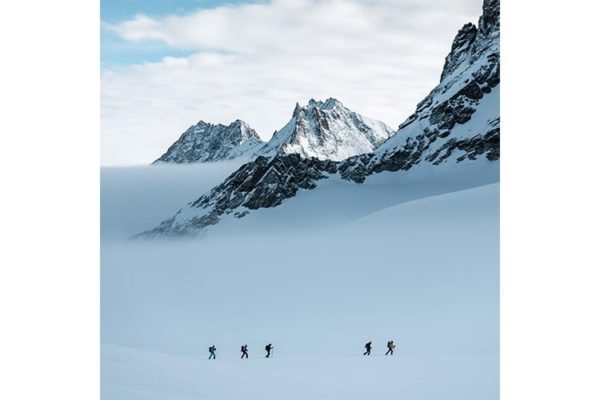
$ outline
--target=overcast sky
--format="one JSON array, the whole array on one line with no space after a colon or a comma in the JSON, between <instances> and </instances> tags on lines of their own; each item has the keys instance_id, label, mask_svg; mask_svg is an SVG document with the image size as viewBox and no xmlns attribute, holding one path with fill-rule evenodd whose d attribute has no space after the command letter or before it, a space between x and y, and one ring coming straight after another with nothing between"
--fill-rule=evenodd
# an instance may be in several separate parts
<instances>
[{"instance_id":1,"label":"overcast sky","mask_svg":"<svg viewBox=\"0 0 600 400\"><path fill-rule=\"evenodd\" d=\"M214 0L102 0L101 143L103 165L132 165L147 164L160 156L187 128L200 120L227 124L239 118L247 122L266 140L290 119L296 101L304 105L310 99L337 98L349 108L366 116L380 120L395 128L414 111L415 105L438 83L445 56L458 29L466 22L476 23L481 10L482 0L284 0L223 2Z\"/></svg>"}]
</instances>

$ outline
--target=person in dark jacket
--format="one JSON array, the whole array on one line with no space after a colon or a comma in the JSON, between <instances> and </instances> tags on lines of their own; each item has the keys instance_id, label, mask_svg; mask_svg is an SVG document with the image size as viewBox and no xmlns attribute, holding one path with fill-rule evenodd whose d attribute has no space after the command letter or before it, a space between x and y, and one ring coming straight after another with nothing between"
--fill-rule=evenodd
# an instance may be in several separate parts
<instances>
[{"instance_id":1,"label":"person in dark jacket","mask_svg":"<svg viewBox=\"0 0 600 400\"><path fill-rule=\"evenodd\" d=\"M393 350L394 352L395 345L393 341L394 340L391 340L387 342L387 346L388 350L385 354L386 355L393 355Z\"/></svg>"},{"instance_id":2,"label":"person in dark jacket","mask_svg":"<svg viewBox=\"0 0 600 400\"><path fill-rule=\"evenodd\" d=\"M268 344L265 348L265 349L267 353L265 357L268 358L271 356L271 352L273 348L272 344Z\"/></svg>"},{"instance_id":3,"label":"person in dark jacket","mask_svg":"<svg viewBox=\"0 0 600 400\"><path fill-rule=\"evenodd\" d=\"M241 347L241 354L242 352L241 358L248 358L248 348L247 344L242 346Z\"/></svg>"},{"instance_id":4,"label":"person in dark jacket","mask_svg":"<svg viewBox=\"0 0 600 400\"><path fill-rule=\"evenodd\" d=\"M217 348L213 345L209 347L209 350L210 354L208 359L210 360L212 357L212 359L216 359L216 353L215 355L216 349Z\"/></svg>"},{"instance_id":5,"label":"person in dark jacket","mask_svg":"<svg viewBox=\"0 0 600 400\"><path fill-rule=\"evenodd\" d=\"M367 342L369 343L366 343L364 347L365 347L366 351L362 354L365 355L370 355L372 348L372 342Z\"/></svg>"}]
</instances>

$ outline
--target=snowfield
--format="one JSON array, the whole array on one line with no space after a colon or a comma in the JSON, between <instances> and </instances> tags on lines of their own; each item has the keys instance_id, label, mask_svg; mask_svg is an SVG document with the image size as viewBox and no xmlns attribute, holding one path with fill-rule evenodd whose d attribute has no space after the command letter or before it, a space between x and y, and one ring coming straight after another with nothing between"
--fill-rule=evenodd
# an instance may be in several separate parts
<instances>
[{"instance_id":1,"label":"snowfield","mask_svg":"<svg viewBox=\"0 0 600 400\"><path fill-rule=\"evenodd\" d=\"M103 400L254 399L498 399L498 339L499 196L498 163L481 160L426 169L415 168L405 173L378 173L361 185L333 178L320 181L317 190L301 192L278 207L258 210L241 219L225 219L199 240L127 241L128 236L150 227L216 184L237 167L229 163L168 167L115 168L102 170L102 396ZM386 341L393 339L397 345L394 357L384 357ZM250 360L239 360L240 345L249 345ZM373 340L373 356L363 357L363 344ZM274 343L274 358L264 359L264 345ZM209 345L217 346L217 360L207 360Z\"/></svg>"},{"instance_id":2,"label":"snowfield","mask_svg":"<svg viewBox=\"0 0 600 400\"><path fill-rule=\"evenodd\" d=\"M285 358L211 361L187 358L106 344L103 349L103 384L102 396L106 399L184 400L193 399L288 399L292 400L321 399L492 399L497 398L496 376L488 373L496 368L496 360L480 355L468 354L458 358L451 355L441 355L434 357L427 355L404 355L389 357L378 355L366 360L355 355Z\"/></svg>"}]
</instances>

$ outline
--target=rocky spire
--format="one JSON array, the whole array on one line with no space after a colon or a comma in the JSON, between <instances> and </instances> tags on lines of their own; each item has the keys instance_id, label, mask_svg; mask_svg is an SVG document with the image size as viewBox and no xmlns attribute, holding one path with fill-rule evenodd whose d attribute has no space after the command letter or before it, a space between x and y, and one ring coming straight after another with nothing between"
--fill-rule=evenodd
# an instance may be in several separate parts
<instances>
[{"instance_id":1,"label":"rocky spire","mask_svg":"<svg viewBox=\"0 0 600 400\"><path fill-rule=\"evenodd\" d=\"M499 33L500 15L500 5L499 0L485 0L483 4L483 11L478 23L477 27L471 23L465 24L459 31L454 39L450 52L446 57L444 67L441 75L440 82L453 73L462 64L466 62L469 63L478 57L479 53L485 50L492 42L497 46L495 36Z\"/></svg>"},{"instance_id":2,"label":"rocky spire","mask_svg":"<svg viewBox=\"0 0 600 400\"><path fill-rule=\"evenodd\" d=\"M301 110L302 109L298 102L297 101L293 112L293 117L297 117Z\"/></svg>"}]
</instances>

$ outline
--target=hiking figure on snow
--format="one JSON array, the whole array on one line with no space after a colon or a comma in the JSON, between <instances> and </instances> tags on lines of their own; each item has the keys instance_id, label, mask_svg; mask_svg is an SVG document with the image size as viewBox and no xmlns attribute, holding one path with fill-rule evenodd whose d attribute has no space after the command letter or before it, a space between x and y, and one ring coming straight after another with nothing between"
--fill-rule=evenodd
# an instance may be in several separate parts
<instances>
[{"instance_id":1,"label":"hiking figure on snow","mask_svg":"<svg viewBox=\"0 0 600 400\"><path fill-rule=\"evenodd\" d=\"M393 355L393 351L395 347L393 340L391 340L387 342L387 346L388 350L385 354L386 355Z\"/></svg>"},{"instance_id":2,"label":"hiking figure on snow","mask_svg":"<svg viewBox=\"0 0 600 400\"><path fill-rule=\"evenodd\" d=\"M364 347L365 347L366 351L362 354L365 355L369 355L371 354L372 346L372 342L367 342L369 343L366 343Z\"/></svg>"},{"instance_id":3,"label":"hiking figure on snow","mask_svg":"<svg viewBox=\"0 0 600 400\"><path fill-rule=\"evenodd\" d=\"M208 350L209 350L210 354L208 359L210 360L212 357L212 359L216 359L216 353L215 355L216 349L217 348L213 345L211 346L210 346Z\"/></svg>"},{"instance_id":4,"label":"hiking figure on snow","mask_svg":"<svg viewBox=\"0 0 600 400\"><path fill-rule=\"evenodd\" d=\"M244 356L246 358L248 358L248 348L247 344L242 346L241 347L241 353L242 353L241 357L243 360Z\"/></svg>"},{"instance_id":5,"label":"hiking figure on snow","mask_svg":"<svg viewBox=\"0 0 600 400\"><path fill-rule=\"evenodd\" d=\"M269 358L271 354L271 352L273 348L272 344L268 344L265 348L265 349L267 352L266 356L264 357Z\"/></svg>"}]
</instances>

